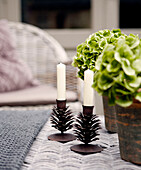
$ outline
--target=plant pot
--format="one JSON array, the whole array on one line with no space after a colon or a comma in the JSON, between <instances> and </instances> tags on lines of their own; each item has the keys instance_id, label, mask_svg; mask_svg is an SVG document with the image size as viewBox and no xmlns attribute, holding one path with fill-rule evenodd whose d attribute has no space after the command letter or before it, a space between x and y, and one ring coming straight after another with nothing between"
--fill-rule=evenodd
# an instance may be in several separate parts
<instances>
[{"instance_id":1,"label":"plant pot","mask_svg":"<svg viewBox=\"0 0 141 170\"><path fill-rule=\"evenodd\" d=\"M117 125L118 129L119 145L121 158L124 160L137 164L141 164L141 103L137 102L139 103L134 103L129 107L125 108L118 106L116 106Z\"/></svg>"},{"instance_id":2,"label":"plant pot","mask_svg":"<svg viewBox=\"0 0 141 170\"><path fill-rule=\"evenodd\" d=\"M103 102L104 110L105 122L105 126L107 130L111 133L116 133L117 132L116 117L116 113L115 106L109 106L108 103L108 98L104 96L103 97Z\"/></svg>"}]
</instances>

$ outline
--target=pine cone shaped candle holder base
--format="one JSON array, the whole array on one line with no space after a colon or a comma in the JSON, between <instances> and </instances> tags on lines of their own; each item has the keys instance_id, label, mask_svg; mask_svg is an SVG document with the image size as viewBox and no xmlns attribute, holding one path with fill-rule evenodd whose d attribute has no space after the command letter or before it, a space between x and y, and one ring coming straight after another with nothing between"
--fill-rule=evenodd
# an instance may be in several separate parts
<instances>
[{"instance_id":1,"label":"pine cone shaped candle holder base","mask_svg":"<svg viewBox=\"0 0 141 170\"><path fill-rule=\"evenodd\" d=\"M55 107L51 110L53 111L51 116L51 120L52 126L53 127L60 131L60 133L53 134L49 136L48 137L49 140L61 142L63 143L71 141L76 139L75 135L68 133L63 133L66 131L72 128L73 126L73 122L74 122L72 113L70 109L68 108L70 107L66 107L66 100L56 100L57 102L57 107L53 106Z\"/></svg>"},{"instance_id":2,"label":"pine cone shaped candle holder base","mask_svg":"<svg viewBox=\"0 0 141 170\"><path fill-rule=\"evenodd\" d=\"M75 140L76 138L73 134L67 133L55 133L57 134L53 134L48 137L49 140L56 141L63 143L64 143Z\"/></svg>"},{"instance_id":3,"label":"pine cone shaped candle holder base","mask_svg":"<svg viewBox=\"0 0 141 170\"><path fill-rule=\"evenodd\" d=\"M79 145L75 145L70 148L72 151L79 153L84 155L97 153L102 151L103 150L100 146L91 144L77 144Z\"/></svg>"},{"instance_id":4,"label":"pine cone shaped candle holder base","mask_svg":"<svg viewBox=\"0 0 141 170\"><path fill-rule=\"evenodd\" d=\"M75 129L75 134L77 139L84 143L84 144L75 145L70 148L73 151L82 154L90 154L100 152L103 150L100 146L91 144L89 144L90 142L95 141L99 139L97 136L99 135L98 131L100 128L100 122L98 118L97 120L97 116L93 114L93 106L83 106L83 113L81 113L81 111L76 120Z\"/></svg>"}]
</instances>

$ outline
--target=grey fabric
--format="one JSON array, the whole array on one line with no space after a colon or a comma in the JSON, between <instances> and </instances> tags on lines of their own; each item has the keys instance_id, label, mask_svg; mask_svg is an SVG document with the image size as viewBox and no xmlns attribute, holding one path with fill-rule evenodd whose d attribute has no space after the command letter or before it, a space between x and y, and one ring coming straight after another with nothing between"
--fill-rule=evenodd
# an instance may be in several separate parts
<instances>
[{"instance_id":1,"label":"grey fabric","mask_svg":"<svg viewBox=\"0 0 141 170\"><path fill-rule=\"evenodd\" d=\"M35 139L40 130L46 122L47 121L51 111L50 110L38 111L0 111L0 169L3 170L15 170L20 169L20 168L24 161L25 157L28 152L30 147Z\"/></svg>"}]
</instances>

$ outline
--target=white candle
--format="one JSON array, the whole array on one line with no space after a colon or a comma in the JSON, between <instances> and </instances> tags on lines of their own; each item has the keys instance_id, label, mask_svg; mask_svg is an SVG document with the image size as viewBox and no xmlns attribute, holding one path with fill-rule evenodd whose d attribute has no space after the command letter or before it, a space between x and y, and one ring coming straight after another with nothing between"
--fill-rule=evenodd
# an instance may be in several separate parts
<instances>
[{"instance_id":1,"label":"white candle","mask_svg":"<svg viewBox=\"0 0 141 170\"><path fill-rule=\"evenodd\" d=\"M63 64L61 63L57 65L57 100L66 100L66 66Z\"/></svg>"},{"instance_id":2,"label":"white candle","mask_svg":"<svg viewBox=\"0 0 141 170\"><path fill-rule=\"evenodd\" d=\"M86 70L84 73L84 96L83 105L86 106L93 106L94 104L93 97L94 99L94 91L92 87L93 82L93 78L94 74L93 71L89 70Z\"/></svg>"}]
</instances>

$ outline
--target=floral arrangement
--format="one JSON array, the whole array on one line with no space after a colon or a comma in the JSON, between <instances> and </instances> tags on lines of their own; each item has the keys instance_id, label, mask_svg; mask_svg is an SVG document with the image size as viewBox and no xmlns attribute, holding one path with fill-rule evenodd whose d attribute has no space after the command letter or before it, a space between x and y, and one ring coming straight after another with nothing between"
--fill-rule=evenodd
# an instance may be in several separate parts
<instances>
[{"instance_id":1,"label":"floral arrangement","mask_svg":"<svg viewBox=\"0 0 141 170\"><path fill-rule=\"evenodd\" d=\"M72 64L74 67L78 67L79 71L78 72L78 77L81 77L79 78L84 79L84 71L88 69L93 70L95 73L95 63L100 54L102 53L104 49L107 44L115 44L119 38L119 37L123 37L127 35L124 34L120 32L122 31L119 29L114 29L111 31L107 29L106 30L102 30L95 33L94 33L87 38L86 41L79 45L78 45L77 49L77 53Z\"/></svg>"},{"instance_id":2,"label":"floral arrangement","mask_svg":"<svg viewBox=\"0 0 141 170\"><path fill-rule=\"evenodd\" d=\"M78 76L83 79L85 70L90 69L95 72L94 76L94 80L93 87L100 95L107 96L109 100L109 105L113 105L117 104L123 107L130 106L133 102L134 99L141 101L141 94L140 90L141 86L141 41L137 35L130 34L130 35L123 34L119 29L110 31L106 30L100 31L90 35L88 39L83 43L77 47L77 54L74 59L73 66L78 67L79 71L78 72Z\"/></svg>"}]
</instances>

